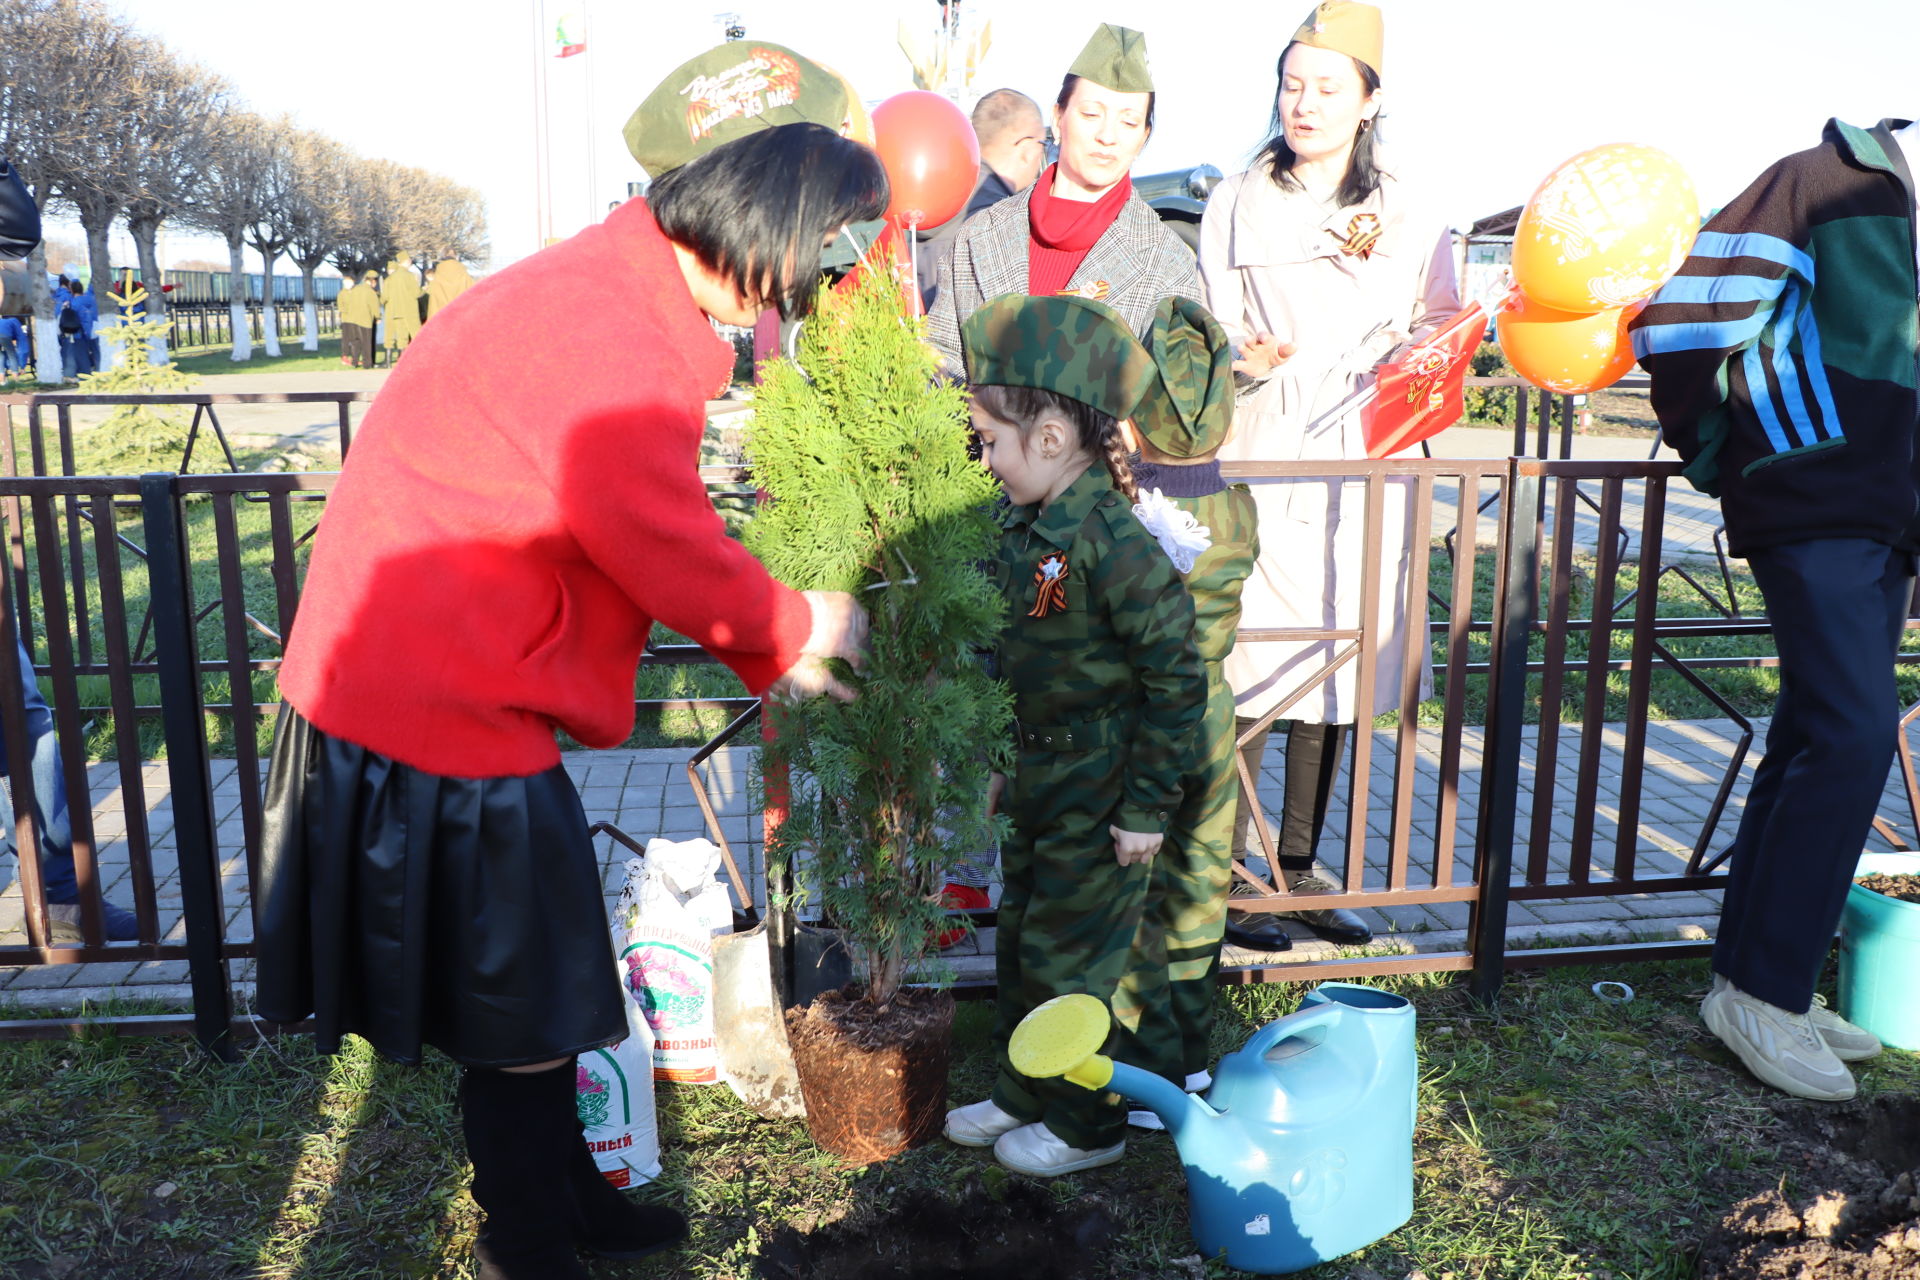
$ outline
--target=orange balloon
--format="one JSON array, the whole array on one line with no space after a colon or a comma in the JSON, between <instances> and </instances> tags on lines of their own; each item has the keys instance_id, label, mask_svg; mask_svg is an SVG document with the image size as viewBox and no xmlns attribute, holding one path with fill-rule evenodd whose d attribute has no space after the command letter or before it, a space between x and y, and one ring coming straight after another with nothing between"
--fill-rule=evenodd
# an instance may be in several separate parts
<instances>
[{"instance_id":1,"label":"orange balloon","mask_svg":"<svg viewBox=\"0 0 1920 1280\"><path fill-rule=\"evenodd\" d=\"M1584 394L1609 386L1627 373L1636 363L1626 326L1645 306L1644 300L1623 307L1582 315L1545 307L1516 290L1508 295L1495 320L1502 354L1520 375L1539 387L1561 394Z\"/></svg>"},{"instance_id":2,"label":"orange balloon","mask_svg":"<svg viewBox=\"0 0 1920 1280\"><path fill-rule=\"evenodd\" d=\"M1581 153L1560 165L1540 184L1523 209L1515 230L1512 262L1515 281L1531 301L1565 312L1588 313L1620 307L1651 296L1683 263L1698 231L1700 208L1692 182L1676 160L1655 148L1632 144L1610 144Z\"/></svg>"}]
</instances>

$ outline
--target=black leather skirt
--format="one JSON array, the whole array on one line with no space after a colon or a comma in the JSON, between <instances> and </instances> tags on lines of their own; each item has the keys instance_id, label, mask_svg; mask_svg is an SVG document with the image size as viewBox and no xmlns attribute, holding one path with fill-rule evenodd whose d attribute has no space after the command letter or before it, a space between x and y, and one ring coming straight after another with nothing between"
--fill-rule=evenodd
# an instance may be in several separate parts
<instances>
[{"instance_id":1,"label":"black leather skirt","mask_svg":"<svg viewBox=\"0 0 1920 1280\"><path fill-rule=\"evenodd\" d=\"M357 1033L390 1060L416 1062L427 1044L468 1066L505 1067L564 1057L623 1039L627 1028L597 863L579 795L561 765L529 777L462 779L430 774L321 732L287 706L279 718L267 782L265 836L255 891L258 903L257 1012L273 1022L312 1020L321 1051L336 1052L343 1033Z\"/></svg>"}]
</instances>

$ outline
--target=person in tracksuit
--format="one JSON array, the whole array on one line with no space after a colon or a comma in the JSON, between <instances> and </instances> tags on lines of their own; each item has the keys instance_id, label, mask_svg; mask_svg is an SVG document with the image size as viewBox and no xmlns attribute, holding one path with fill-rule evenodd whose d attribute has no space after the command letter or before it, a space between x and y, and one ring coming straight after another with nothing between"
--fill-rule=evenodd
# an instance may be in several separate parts
<instances>
[{"instance_id":1,"label":"person in tracksuit","mask_svg":"<svg viewBox=\"0 0 1920 1280\"><path fill-rule=\"evenodd\" d=\"M1693 485L1720 498L1731 553L1746 558L1765 599L1781 665L1778 702L1735 840L1703 1019L1759 1079L1788 1093L1824 1101L1851 1098L1856 1086L1845 1063L1878 1053L1879 1041L1815 1002L1815 988L1895 752L1898 709L1893 663L1912 604L1920 529L1920 417L1914 174L1920 135L1908 121L1888 120L1866 130L1834 120L1817 146L1779 160L1705 225L1687 262L1632 324L1635 353L1652 376L1652 404Z\"/></svg>"}]
</instances>

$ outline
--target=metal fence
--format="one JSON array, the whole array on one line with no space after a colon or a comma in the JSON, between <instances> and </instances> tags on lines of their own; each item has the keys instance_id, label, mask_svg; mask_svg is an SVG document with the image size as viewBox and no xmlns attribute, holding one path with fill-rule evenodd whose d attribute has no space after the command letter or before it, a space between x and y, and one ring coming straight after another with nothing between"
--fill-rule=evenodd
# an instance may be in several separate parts
<instances>
[{"instance_id":1,"label":"metal fence","mask_svg":"<svg viewBox=\"0 0 1920 1280\"><path fill-rule=\"evenodd\" d=\"M1294 980L1421 970L1470 970L1476 990L1490 997L1508 966L1699 953L1705 943L1680 942L1508 951L1510 903L1713 888L1721 880L1711 851L1752 730L1747 725L1685 858L1642 838L1641 781L1649 767L1647 690L1656 670L1674 671L1715 698L1704 671L1774 663L1773 657L1685 658L1673 651L1680 637L1765 634L1765 620L1724 609L1708 617L1661 617L1659 583L1688 567L1668 560L1662 540L1667 489L1678 469L1667 463L1594 463L1513 459L1240 464L1228 472L1253 484L1327 485L1372 548L1405 545L1406 574L1393 573L1398 557L1364 556L1358 598L1409 611L1435 645L1408 644L1397 667L1383 663L1380 607L1299 632L1243 632L1243 640L1294 640L1317 646L1317 682L1351 669L1363 708L1377 687L1394 690L1395 720L1382 747L1368 731L1355 734L1341 894L1314 898L1313 907L1468 904L1468 945L1453 951L1345 957L1238 969L1229 981ZM71 477L71 397L34 397L28 468L9 450L0 495L10 550L0 570L0 647L22 626L47 683L65 766L81 900L81 946L50 946L30 804L15 806L27 944L0 948L0 966L184 959L191 963L194 1013L120 1020L129 1031L190 1030L216 1051L237 1031L227 966L252 955L252 921L230 906L248 889L261 844L260 728L277 708L272 676L299 598L303 552L333 474L158 474L135 478ZM31 795L22 700L14 681L0 681L0 712L16 796ZM105 942L98 902L108 881L125 888L141 926L136 943ZM1255 868L1239 874L1256 896L1235 905L1280 912L1301 905ZM753 725L750 699L655 701L656 706L723 705L738 713L729 735ZM72 1022L54 1019L0 1025L0 1035L64 1035ZM1625 679L1624 726L1609 747L1609 681ZM706 661L695 646L661 646L647 662ZM736 468L706 468L709 485L738 491L745 475ZM1618 772L1618 802L1599 803L1599 778L1607 767ZM229 398L168 397L214 411ZM1432 702L1422 706L1428 652L1433 652ZM343 446L351 443L347 398L340 398ZM691 778L720 740L689 760Z\"/></svg>"},{"instance_id":2,"label":"metal fence","mask_svg":"<svg viewBox=\"0 0 1920 1280\"><path fill-rule=\"evenodd\" d=\"M234 341L232 314L230 304L183 302L168 304L169 348L173 350L229 345ZM283 342L304 337L306 328L305 310L303 302L282 300L273 304L277 336ZM338 308L333 300L315 302L317 331L320 336L338 335L339 331ZM264 341L263 304L257 300L245 304L250 341Z\"/></svg>"}]
</instances>

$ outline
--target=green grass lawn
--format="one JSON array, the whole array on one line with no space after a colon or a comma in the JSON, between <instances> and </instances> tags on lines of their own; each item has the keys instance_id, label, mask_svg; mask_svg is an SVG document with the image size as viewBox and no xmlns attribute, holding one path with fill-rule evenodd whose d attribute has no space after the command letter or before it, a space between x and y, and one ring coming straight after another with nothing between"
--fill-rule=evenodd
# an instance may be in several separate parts
<instances>
[{"instance_id":1,"label":"green grass lawn","mask_svg":"<svg viewBox=\"0 0 1920 1280\"><path fill-rule=\"evenodd\" d=\"M340 339L336 336L321 336L317 353L302 350L300 336L281 340L282 356L268 357L263 344L253 343L251 358L242 362L232 360L230 346L197 349L184 353L176 353L173 362L176 367L197 375L274 372L285 373L344 370L348 367L340 363Z\"/></svg>"},{"instance_id":2,"label":"green grass lawn","mask_svg":"<svg viewBox=\"0 0 1920 1280\"><path fill-rule=\"evenodd\" d=\"M217 1065L184 1040L99 1037L0 1046L0 1275L99 1279L467 1276L475 1220L458 1133L452 1064L436 1056L420 1069L381 1063L358 1041L336 1060L317 1057L304 1036L246 1048L238 1066ZM1792 1114L1823 1105L1783 1099L1749 1079L1701 1028L1694 1008L1708 973L1700 962L1533 974L1512 979L1496 1013L1473 1006L1460 987L1438 976L1378 980L1417 1002L1421 1074L1413 1222L1357 1256L1304 1273L1313 1280L1423 1272L1436 1280L1682 1280L1695 1239L1739 1197L1797 1176L1773 1160L1774 1137ZM1187 1230L1181 1169L1165 1136L1136 1136L1123 1163L1040 1186L1001 1171L988 1153L936 1143L865 1170L846 1170L811 1144L801 1123L759 1120L720 1086L657 1086L666 1173L645 1195L687 1208L694 1239L670 1259L595 1266L596 1277L723 1279L771 1275L770 1254L806 1248L816 1230L858 1237L903 1229L898 1214L936 1205L1103 1212L1112 1229L1085 1250L1084 1276L1151 1280L1232 1275L1219 1263L1201 1263ZM954 1105L983 1097L993 1073L989 1005L960 1006L949 1094ZM1298 1002L1294 985L1224 990L1215 1047L1222 1053ZM1863 1095L1920 1090L1920 1056L1890 1051L1860 1071ZM1587 989L1598 976L1631 982L1639 994L1630 1005L1602 1004Z\"/></svg>"}]
</instances>

